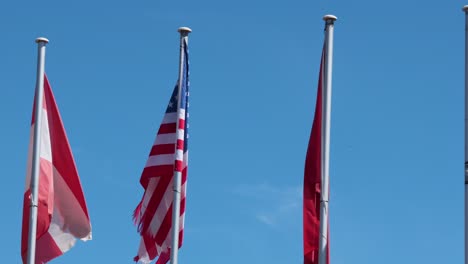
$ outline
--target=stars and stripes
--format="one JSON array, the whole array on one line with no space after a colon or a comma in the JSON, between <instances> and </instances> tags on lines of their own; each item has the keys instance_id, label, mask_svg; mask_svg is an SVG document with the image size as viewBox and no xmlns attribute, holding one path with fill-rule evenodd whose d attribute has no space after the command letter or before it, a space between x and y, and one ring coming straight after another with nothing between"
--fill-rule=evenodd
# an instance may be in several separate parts
<instances>
[{"instance_id":1,"label":"stars and stripes","mask_svg":"<svg viewBox=\"0 0 468 264\"><path fill-rule=\"evenodd\" d=\"M169 260L171 241L173 194L174 172L180 172L182 176L181 187L180 215L179 230L179 248L182 244L185 211L188 151L188 112L189 78L188 50L186 41L184 41L184 55L182 82L180 93L177 84L174 89L156 137L140 179L141 184L145 190L143 197L134 213L134 220L142 237L137 255L134 260L144 263L149 263L158 256L157 264L164 264ZM180 95L180 108L178 106Z\"/></svg>"}]
</instances>

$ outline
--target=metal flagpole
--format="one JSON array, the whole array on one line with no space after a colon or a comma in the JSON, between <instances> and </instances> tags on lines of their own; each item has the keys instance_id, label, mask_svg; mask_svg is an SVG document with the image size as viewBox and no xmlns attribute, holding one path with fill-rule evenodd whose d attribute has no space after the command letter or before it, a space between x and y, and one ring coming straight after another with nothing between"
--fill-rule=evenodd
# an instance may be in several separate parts
<instances>
[{"instance_id":1,"label":"metal flagpole","mask_svg":"<svg viewBox=\"0 0 468 264\"><path fill-rule=\"evenodd\" d=\"M44 82L45 55L46 45L49 41L45 38L40 37L35 40L38 45L38 58L37 69L35 101L34 133L33 138L32 168L31 173L30 187L31 193L30 197L31 201L30 206L29 232L28 237L28 249L27 264L35 264L36 235L37 225L38 201L39 180L40 166L40 146L42 113Z\"/></svg>"},{"instance_id":2,"label":"metal flagpole","mask_svg":"<svg viewBox=\"0 0 468 264\"><path fill-rule=\"evenodd\" d=\"M468 5L463 6L463 10L465 13L465 202L464 200L465 206L465 244L464 248L465 254L465 264L468 264Z\"/></svg>"},{"instance_id":3,"label":"metal flagpole","mask_svg":"<svg viewBox=\"0 0 468 264\"><path fill-rule=\"evenodd\" d=\"M171 232L172 240L170 254L170 264L178 264L179 232L179 227L181 191L181 186L182 176L180 171L174 170L174 178L173 193L174 191L172 218L172 227ZM180 112L181 97L182 97L181 93L184 77L184 67L185 55L184 48L185 50L185 45L188 41L188 35L191 31L191 29L187 27L182 27L177 30L180 34L180 55L178 87L177 108L177 116L179 120ZM176 137L178 140L181 136L179 130L179 122L176 122ZM176 145L176 153L177 151L177 143Z\"/></svg>"},{"instance_id":4,"label":"metal flagpole","mask_svg":"<svg viewBox=\"0 0 468 264\"><path fill-rule=\"evenodd\" d=\"M328 213L329 191L329 165L330 143L330 130L331 108L332 82L332 70L334 21L336 21L337 17L330 15L326 15L322 18L325 22L326 28L325 52L323 84L322 101L323 108L322 115L322 132L321 147L322 151L321 156L321 176L322 180L321 191L320 216L320 228L319 251L319 264L327 264L328 232Z\"/></svg>"}]
</instances>

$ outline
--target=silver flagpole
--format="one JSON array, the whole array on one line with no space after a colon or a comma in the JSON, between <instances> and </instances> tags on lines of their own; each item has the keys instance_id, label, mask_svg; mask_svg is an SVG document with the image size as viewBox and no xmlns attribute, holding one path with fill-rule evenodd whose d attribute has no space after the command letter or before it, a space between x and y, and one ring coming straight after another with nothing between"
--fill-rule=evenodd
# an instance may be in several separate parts
<instances>
[{"instance_id":1,"label":"silver flagpole","mask_svg":"<svg viewBox=\"0 0 468 264\"><path fill-rule=\"evenodd\" d=\"M47 38L37 38L36 42L38 45L38 54L37 73L36 82L35 105L34 130L33 142L32 165L30 187L31 192L29 228L28 241L28 249L27 264L35 264L36 235L37 225L38 201L39 178L40 168L40 147L42 112L44 79L45 57L46 44L49 42Z\"/></svg>"},{"instance_id":2,"label":"silver flagpole","mask_svg":"<svg viewBox=\"0 0 468 264\"><path fill-rule=\"evenodd\" d=\"M325 15L323 18L326 26L325 53L323 82L322 101L323 105L322 118L323 125L322 130L321 148L322 150L321 159L321 174L322 178L320 212L320 228L319 251L319 264L327 264L328 232L328 222L329 184L329 165L330 143L330 131L331 109L332 83L332 70L333 48L334 21L338 18L332 15Z\"/></svg>"},{"instance_id":3,"label":"silver flagpole","mask_svg":"<svg viewBox=\"0 0 468 264\"><path fill-rule=\"evenodd\" d=\"M464 227L465 231L465 244L464 248L465 254L465 264L468 264L468 5L463 6L463 10L465 13L465 202L464 200L465 208L465 223Z\"/></svg>"},{"instance_id":4,"label":"silver flagpole","mask_svg":"<svg viewBox=\"0 0 468 264\"><path fill-rule=\"evenodd\" d=\"M179 227L181 191L181 185L182 177L181 172L174 170L174 183L173 188L174 196L173 200L172 225L171 233L172 239L170 255L170 264L178 264ZM191 31L191 29L187 27L182 27L177 30L180 34L180 55L178 87L178 92L177 115L178 119L180 115L180 111L181 97L184 95L181 95L181 89L183 80L185 53L184 51L185 45L188 41L188 35ZM179 126L179 122L176 122L176 139L180 138ZM176 147L176 153L177 151L177 145Z\"/></svg>"}]
</instances>

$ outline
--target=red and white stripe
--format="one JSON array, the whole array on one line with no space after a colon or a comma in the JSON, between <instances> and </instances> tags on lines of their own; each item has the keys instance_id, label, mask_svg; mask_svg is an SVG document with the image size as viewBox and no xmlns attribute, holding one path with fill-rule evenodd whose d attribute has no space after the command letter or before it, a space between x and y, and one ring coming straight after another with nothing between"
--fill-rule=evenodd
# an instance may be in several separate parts
<instances>
[{"instance_id":1,"label":"red and white stripe","mask_svg":"<svg viewBox=\"0 0 468 264\"><path fill-rule=\"evenodd\" d=\"M73 156L49 82L45 76L44 81L44 91L40 138L40 161L39 184L36 254L35 264L45 263L61 255L74 246L76 238L87 240L91 240L91 226L86 204ZM31 193L30 186L31 176L33 135L35 126L33 113L28 159L26 183L24 198L21 250L23 263L26 263L28 242L30 207L30 197Z\"/></svg>"},{"instance_id":2,"label":"red and white stripe","mask_svg":"<svg viewBox=\"0 0 468 264\"><path fill-rule=\"evenodd\" d=\"M181 199L180 214L179 237L179 248L182 244L185 210L188 150L184 154L185 123L185 110L180 108L179 119L176 112L170 112L165 114L141 177L140 182L145 189L143 197L134 214L134 220L139 226L139 230L142 237L138 253L134 260L143 263L149 263L159 255L157 264L165 264L169 259L170 254L172 219L173 188L174 170L182 173ZM176 131L176 124L177 120L179 124L179 131Z\"/></svg>"}]
</instances>

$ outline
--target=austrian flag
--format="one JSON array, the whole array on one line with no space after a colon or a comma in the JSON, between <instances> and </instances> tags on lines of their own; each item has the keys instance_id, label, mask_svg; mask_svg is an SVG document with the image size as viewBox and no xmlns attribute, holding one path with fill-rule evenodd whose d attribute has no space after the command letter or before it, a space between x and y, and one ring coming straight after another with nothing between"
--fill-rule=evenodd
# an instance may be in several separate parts
<instances>
[{"instance_id":1,"label":"austrian flag","mask_svg":"<svg viewBox=\"0 0 468 264\"><path fill-rule=\"evenodd\" d=\"M35 264L45 263L61 255L73 247L76 239L91 240L91 226L87 208L79 177L68 140L51 88L46 76L44 76L44 92L41 119L39 152L40 166L39 175L38 208L35 257ZM31 196L30 186L33 155L32 149L34 137L35 117L34 111L31 127L31 137L28 156L26 184L23 212L21 250L23 262L25 264L28 252L28 241L30 214Z\"/></svg>"}]
</instances>

